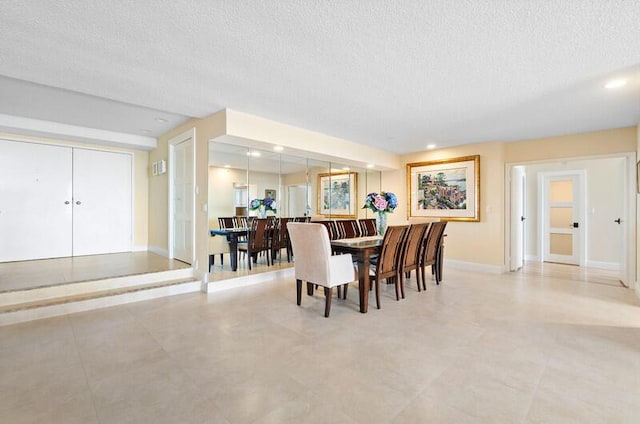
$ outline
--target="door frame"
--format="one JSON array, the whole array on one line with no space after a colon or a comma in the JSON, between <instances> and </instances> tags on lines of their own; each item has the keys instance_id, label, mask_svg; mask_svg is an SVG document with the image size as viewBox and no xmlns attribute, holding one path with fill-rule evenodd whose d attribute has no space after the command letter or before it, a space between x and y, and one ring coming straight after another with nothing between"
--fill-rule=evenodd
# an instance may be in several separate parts
<instances>
[{"instance_id":1,"label":"door frame","mask_svg":"<svg viewBox=\"0 0 640 424\"><path fill-rule=\"evenodd\" d=\"M589 224L586 211L587 199L586 188L587 176L585 170L568 170L566 171L548 171L538 173L537 190L538 197L537 201L538 205L537 214L538 214L536 234L540 241L537 246L537 255L542 263L544 262L549 242L548 237L547 217L545 212L548 208L548 202L546 198L546 180L553 177L572 176L578 176L579 187L577 191L578 195L576 210L576 219L579 224L578 231L573 231L574 241L577 252L577 260L579 266L585 266L587 255L587 231Z\"/></svg>"},{"instance_id":2,"label":"door frame","mask_svg":"<svg viewBox=\"0 0 640 424\"><path fill-rule=\"evenodd\" d=\"M518 184L522 183L521 192L518 193L520 197L519 199L512 198L509 209L510 223L510 227L511 231L510 235L509 266L509 271L516 271L522 268L524 261L524 255L526 243L523 218L525 218L526 204L525 194L526 192L526 174L524 170L524 166L518 165L510 168L509 190L511 195L514 196L514 183L513 179L514 175L520 178ZM519 245L516 244L517 238L513 231L517 229L521 232ZM515 260L514 256L519 252L519 261ZM520 213L516 214L518 208ZM517 206L518 203L522 203L521 205Z\"/></svg>"},{"instance_id":3,"label":"door frame","mask_svg":"<svg viewBox=\"0 0 640 424\"><path fill-rule=\"evenodd\" d=\"M504 269L508 270L510 261L511 243L511 194L510 173L513 166L523 166L546 163L565 162L594 159L611 158L623 158L625 167L624 208L624 214L623 219L626 223L624 235L624 243L623 268L619 276L627 286L633 287L636 276L636 248L635 239L636 217L636 152L622 152L612 154L602 155L580 156L565 158L556 158L545 160L513 162L505 163L504 176L505 180L504 189L505 200L504 207L505 224L504 229Z\"/></svg>"},{"instance_id":4,"label":"door frame","mask_svg":"<svg viewBox=\"0 0 640 424\"><path fill-rule=\"evenodd\" d=\"M173 188L174 178L175 146L191 138L193 144L192 167L193 171L191 176L194 188L192 210L193 215L192 218L193 222L192 229L192 251L191 266L195 268L196 255L197 257L196 248L196 182L196 134L195 127L182 133L168 141L169 158L168 169L168 246L169 258L174 259L174 228L173 224L174 216L174 209L173 207L175 194Z\"/></svg>"}]
</instances>

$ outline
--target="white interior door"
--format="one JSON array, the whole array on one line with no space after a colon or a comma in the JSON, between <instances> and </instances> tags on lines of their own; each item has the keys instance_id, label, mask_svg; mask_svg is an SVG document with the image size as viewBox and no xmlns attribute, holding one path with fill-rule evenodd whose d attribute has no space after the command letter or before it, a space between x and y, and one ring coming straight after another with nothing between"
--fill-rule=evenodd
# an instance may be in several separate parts
<instances>
[{"instance_id":1,"label":"white interior door","mask_svg":"<svg viewBox=\"0 0 640 424\"><path fill-rule=\"evenodd\" d=\"M194 205L195 201L194 184L194 143L191 137L173 146L172 151L171 171L172 181L172 253L173 257L189 264L193 263L194 251Z\"/></svg>"},{"instance_id":2,"label":"white interior door","mask_svg":"<svg viewBox=\"0 0 640 424\"><path fill-rule=\"evenodd\" d=\"M73 256L131 251L132 235L132 155L126 154L75 148L73 154Z\"/></svg>"},{"instance_id":3,"label":"white interior door","mask_svg":"<svg viewBox=\"0 0 640 424\"><path fill-rule=\"evenodd\" d=\"M511 224L510 235L511 239L510 246L510 270L515 271L521 268L524 264L523 260L524 256L524 228L525 192L525 174L524 167L520 166L515 166L511 168L511 215L510 220Z\"/></svg>"},{"instance_id":4,"label":"white interior door","mask_svg":"<svg viewBox=\"0 0 640 424\"><path fill-rule=\"evenodd\" d=\"M302 216L306 213L307 197L307 191L306 186L302 185L303 186L288 186L288 217L298 217Z\"/></svg>"},{"instance_id":5,"label":"white interior door","mask_svg":"<svg viewBox=\"0 0 640 424\"><path fill-rule=\"evenodd\" d=\"M543 176L543 236L544 240L543 257L544 261L578 265L582 264L583 239L582 235L584 224L582 211L583 207L582 174L549 174Z\"/></svg>"},{"instance_id":6,"label":"white interior door","mask_svg":"<svg viewBox=\"0 0 640 424\"><path fill-rule=\"evenodd\" d=\"M67 147L2 140L0 140L0 262L71 256L72 251L72 149Z\"/></svg>"}]
</instances>

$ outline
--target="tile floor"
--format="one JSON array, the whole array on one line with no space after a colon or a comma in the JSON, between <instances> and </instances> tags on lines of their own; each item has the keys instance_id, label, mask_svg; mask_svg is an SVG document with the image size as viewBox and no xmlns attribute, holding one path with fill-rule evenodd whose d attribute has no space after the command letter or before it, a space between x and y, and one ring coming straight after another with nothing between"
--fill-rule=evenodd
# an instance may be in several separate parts
<instances>
[{"instance_id":1,"label":"tile floor","mask_svg":"<svg viewBox=\"0 0 640 424\"><path fill-rule=\"evenodd\" d=\"M463 423L640 423L640 301L632 291L619 286L592 283L587 276L581 279L563 277L566 273L520 273L488 275L446 269L443 284L418 294L413 279L407 281L406 299L396 303L392 285L384 288L381 311L371 306L368 314L357 313L357 291L354 286L346 301L335 299L330 319L323 318L323 296L304 297L301 308L295 305L295 283L288 280L275 280L262 284L208 295L195 293L0 328L0 420L4 423Z\"/></svg>"}]
</instances>

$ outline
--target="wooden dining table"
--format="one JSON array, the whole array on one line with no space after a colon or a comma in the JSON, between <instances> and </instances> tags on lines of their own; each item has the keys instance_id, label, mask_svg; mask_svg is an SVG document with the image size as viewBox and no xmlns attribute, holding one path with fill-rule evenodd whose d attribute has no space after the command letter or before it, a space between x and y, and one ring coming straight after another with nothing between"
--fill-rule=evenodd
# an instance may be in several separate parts
<instances>
[{"instance_id":1,"label":"wooden dining table","mask_svg":"<svg viewBox=\"0 0 640 424\"><path fill-rule=\"evenodd\" d=\"M231 267L232 271L236 271L238 266L237 255L238 257L238 238L242 236L248 236L248 228L224 228L220 229L210 229L210 236L225 236L229 244L230 256Z\"/></svg>"},{"instance_id":2,"label":"wooden dining table","mask_svg":"<svg viewBox=\"0 0 640 424\"><path fill-rule=\"evenodd\" d=\"M370 282L370 278L369 273L371 256L379 253L382 245L382 237L375 236L365 237L346 239L340 239L331 241L332 250L337 253L350 253L357 262L358 268L359 295L360 309L360 313L367 313L368 309L368 301Z\"/></svg>"}]
</instances>

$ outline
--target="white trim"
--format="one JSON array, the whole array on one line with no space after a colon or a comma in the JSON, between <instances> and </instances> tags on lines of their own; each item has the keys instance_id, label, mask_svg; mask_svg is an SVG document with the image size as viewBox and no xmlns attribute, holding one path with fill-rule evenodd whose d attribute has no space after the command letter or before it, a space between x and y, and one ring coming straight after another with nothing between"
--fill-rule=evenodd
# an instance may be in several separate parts
<instances>
[{"instance_id":1,"label":"white trim","mask_svg":"<svg viewBox=\"0 0 640 424\"><path fill-rule=\"evenodd\" d=\"M286 269L266 272L234 278L207 283L206 290L207 293L213 293L227 290L237 288L249 286L280 278L293 278L295 275L295 267L291 267Z\"/></svg>"},{"instance_id":2,"label":"white trim","mask_svg":"<svg viewBox=\"0 0 640 424\"><path fill-rule=\"evenodd\" d=\"M526 255L525 256L525 261L541 262L540 258L538 255L534 255L528 254Z\"/></svg>"},{"instance_id":3,"label":"white trim","mask_svg":"<svg viewBox=\"0 0 640 424\"><path fill-rule=\"evenodd\" d=\"M145 252L150 250L147 244L144 245L135 245L132 247L132 251L134 252L138 252L142 251Z\"/></svg>"},{"instance_id":4,"label":"white trim","mask_svg":"<svg viewBox=\"0 0 640 424\"><path fill-rule=\"evenodd\" d=\"M634 285L635 292L637 297L640 298L640 281L635 281Z\"/></svg>"},{"instance_id":5,"label":"white trim","mask_svg":"<svg viewBox=\"0 0 640 424\"><path fill-rule=\"evenodd\" d=\"M508 272L508 267L505 265L497 265L485 264L462 261L457 260L445 259L444 261L444 265L449 268L462 270L474 272L478 272L494 274L503 274Z\"/></svg>"},{"instance_id":6,"label":"white trim","mask_svg":"<svg viewBox=\"0 0 640 424\"><path fill-rule=\"evenodd\" d=\"M148 246L147 250L150 252L157 254L164 257L169 258L169 251L166 249L155 246Z\"/></svg>"},{"instance_id":7,"label":"white trim","mask_svg":"<svg viewBox=\"0 0 640 424\"><path fill-rule=\"evenodd\" d=\"M617 262L609 262L599 261L587 260L586 262L586 266L591 268L595 268L607 270L622 271L623 267L622 263Z\"/></svg>"},{"instance_id":8,"label":"white trim","mask_svg":"<svg viewBox=\"0 0 640 424\"><path fill-rule=\"evenodd\" d=\"M70 141L89 142L108 146L123 147L149 151L157 148L157 139L152 137L124 133L79 126L65 124L49 121L14 116L4 114L0 114L0 131L15 133L22 135L53 138L62 138Z\"/></svg>"}]
</instances>

